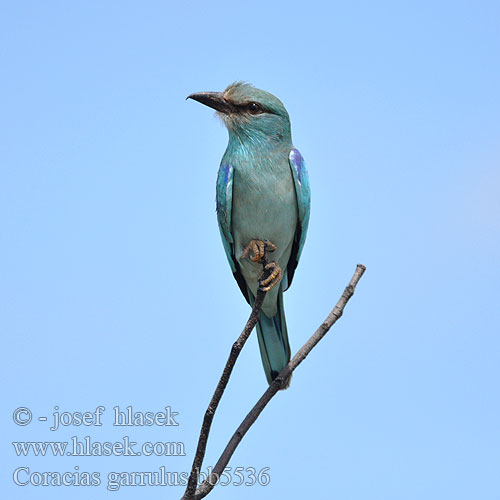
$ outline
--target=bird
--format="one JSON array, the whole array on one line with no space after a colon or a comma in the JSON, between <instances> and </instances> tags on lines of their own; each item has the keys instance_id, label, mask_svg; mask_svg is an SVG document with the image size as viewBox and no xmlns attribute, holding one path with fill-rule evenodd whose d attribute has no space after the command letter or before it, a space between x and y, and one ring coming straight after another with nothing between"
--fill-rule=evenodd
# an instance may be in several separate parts
<instances>
[{"instance_id":1,"label":"bird","mask_svg":"<svg viewBox=\"0 0 500 500\"><path fill-rule=\"evenodd\" d=\"M308 173L301 153L293 146L289 114L281 101L272 94L245 82L231 83L223 92L199 92L190 94L186 99L192 99L214 109L228 130L229 140L217 174L216 193L217 220L225 252L235 279L245 299L253 307L259 286L266 293L257 325L257 334L261 357L267 381L270 385L290 360L290 348L282 295L290 286L304 246L309 222L311 198ZM264 266L269 276L261 280ZM288 387L290 379L283 382L282 389Z\"/></svg>"}]
</instances>

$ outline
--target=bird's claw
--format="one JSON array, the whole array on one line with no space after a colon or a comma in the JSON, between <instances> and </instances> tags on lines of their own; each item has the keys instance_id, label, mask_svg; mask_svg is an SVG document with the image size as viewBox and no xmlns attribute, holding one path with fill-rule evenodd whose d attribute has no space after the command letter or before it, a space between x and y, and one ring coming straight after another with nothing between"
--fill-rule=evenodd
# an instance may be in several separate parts
<instances>
[{"instance_id":1,"label":"bird's claw","mask_svg":"<svg viewBox=\"0 0 500 500\"><path fill-rule=\"evenodd\" d=\"M253 262L260 262L265 256L267 252L273 252L276 250L276 246L268 240L251 240L243 249L241 256L243 258L249 258ZM253 255L250 255L250 251L251 251Z\"/></svg>"},{"instance_id":2,"label":"bird's claw","mask_svg":"<svg viewBox=\"0 0 500 500\"><path fill-rule=\"evenodd\" d=\"M274 252L277 248L275 244L268 240L251 240L243 249L241 256L243 258L248 258L253 262L260 262L263 267L263 275L267 276L261 280L259 284L260 290L267 292L282 280L282 271L278 263L274 261L268 263L267 258L267 253Z\"/></svg>"},{"instance_id":3,"label":"bird's claw","mask_svg":"<svg viewBox=\"0 0 500 500\"><path fill-rule=\"evenodd\" d=\"M276 249L277 248L275 244L268 240L264 240L265 247L265 251L270 252L270 253L275 251Z\"/></svg>"},{"instance_id":4,"label":"bird's claw","mask_svg":"<svg viewBox=\"0 0 500 500\"><path fill-rule=\"evenodd\" d=\"M265 292L269 291L281 281L282 277L282 272L281 268L277 262L273 261L264 266L265 270L271 272L268 276L260 282L260 289Z\"/></svg>"}]
</instances>

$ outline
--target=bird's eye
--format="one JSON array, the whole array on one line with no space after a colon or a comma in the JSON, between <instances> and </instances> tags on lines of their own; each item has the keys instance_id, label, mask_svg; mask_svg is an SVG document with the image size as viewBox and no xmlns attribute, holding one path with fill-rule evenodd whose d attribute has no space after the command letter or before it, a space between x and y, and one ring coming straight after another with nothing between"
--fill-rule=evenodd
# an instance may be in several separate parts
<instances>
[{"instance_id":1,"label":"bird's eye","mask_svg":"<svg viewBox=\"0 0 500 500\"><path fill-rule=\"evenodd\" d=\"M248 106L248 110L250 114L254 115L258 114L262 112L262 108L261 107L258 103L254 102L250 102Z\"/></svg>"}]
</instances>

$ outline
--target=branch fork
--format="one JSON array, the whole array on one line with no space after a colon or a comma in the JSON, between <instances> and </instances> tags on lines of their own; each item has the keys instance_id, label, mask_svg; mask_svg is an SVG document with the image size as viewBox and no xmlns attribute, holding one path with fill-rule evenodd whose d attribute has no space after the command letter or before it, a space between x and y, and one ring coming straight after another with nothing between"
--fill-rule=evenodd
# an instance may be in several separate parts
<instances>
[{"instance_id":1,"label":"branch fork","mask_svg":"<svg viewBox=\"0 0 500 500\"><path fill-rule=\"evenodd\" d=\"M201 485L197 488L198 477L203 461L211 425L216 410L228 382L236 361L242 349L259 318L261 308L267 291L260 286L258 290L250 316L242 332L232 347L221 377L206 411L203 421L197 448L186 490L181 500L200 500L210 493L220 477L237 447L248 430L253 424L268 403L276 394L298 366L326 334L337 320L342 316L345 306L354 293L356 286L366 270L364 265L358 264L353 276L333 309L316 331L290 361L287 365L273 381L241 423L229 441L211 473ZM261 283L268 278L271 272L268 266L266 251L262 259L263 271Z\"/></svg>"}]
</instances>

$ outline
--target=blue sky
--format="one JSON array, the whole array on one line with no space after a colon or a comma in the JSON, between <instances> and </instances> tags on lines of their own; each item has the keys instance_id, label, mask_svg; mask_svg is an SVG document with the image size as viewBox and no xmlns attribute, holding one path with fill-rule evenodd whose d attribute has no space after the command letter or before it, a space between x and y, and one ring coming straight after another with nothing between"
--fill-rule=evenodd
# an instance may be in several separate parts
<instances>
[{"instance_id":1,"label":"blue sky","mask_svg":"<svg viewBox=\"0 0 500 500\"><path fill-rule=\"evenodd\" d=\"M228 135L210 110L184 98L194 91L221 90L234 80L246 80L279 96L290 112L294 142L307 160L312 189L312 211L307 243L291 289L284 296L292 350L296 352L329 312L360 261L368 268L343 318L297 370L290 389L277 395L242 442L229 466L270 470L270 485L218 487L209 498L425 499L497 499L500 494L499 362L500 194L499 8L497 2L291 2L211 2L42 2L3 2L0 28L2 76L0 219L1 254L0 316L2 336L2 490L10 499L137 498L180 498L181 487L123 487L112 493L105 488L110 471L188 471L192 460L201 419L227 355L249 312L227 265L217 227L214 202L216 173ZM242 354L215 419L204 466L213 465L232 432L266 387L256 340L252 336ZM115 442L128 435L136 442L184 442L187 457L17 457L12 441L63 441L75 436ZM13 470L75 472L75 467L102 475L99 487L15 486ZM178 427L113 428L112 407L130 405L137 411L162 411L166 405L178 413ZM103 427L69 427L52 432L39 418L55 411L94 411L99 404L106 407ZM13 423L12 412L23 405L33 411L33 423L22 427Z\"/></svg>"}]
</instances>

